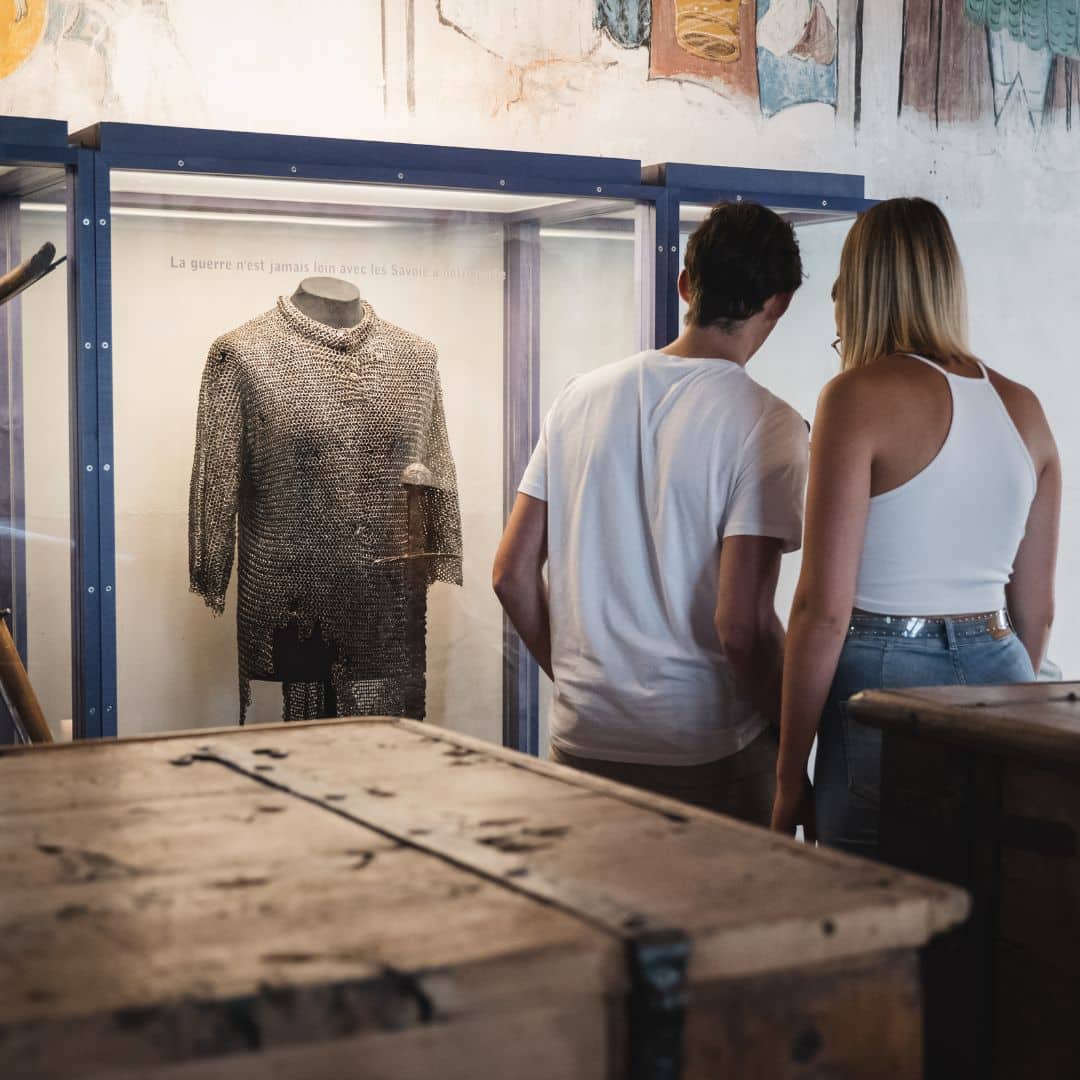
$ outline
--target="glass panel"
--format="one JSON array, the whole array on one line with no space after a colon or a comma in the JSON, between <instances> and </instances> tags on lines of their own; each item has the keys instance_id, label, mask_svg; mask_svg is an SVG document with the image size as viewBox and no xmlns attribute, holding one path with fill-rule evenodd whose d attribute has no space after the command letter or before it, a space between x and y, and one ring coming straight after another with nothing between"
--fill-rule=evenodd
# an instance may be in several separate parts
<instances>
[{"instance_id":1,"label":"glass panel","mask_svg":"<svg viewBox=\"0 0 1080 1080\"><path fill-rule=\"evenodd\" d=\"M788 310L757 355L750 362L748 370L752 377L801 413L809 422L813 419L817 398L824 384L839 370L839 360L830 343L836 337L831 288L838 271L842 246L852 222L852 215L776 209L796 226L805 277ZM786 624L801 564L799 551L783 558L777 592L776 609ZM683 208L680 225L680 259L685 258L686 244L691 233L709 212L710 207L689 205ZM680 325L687 306L679 299Z\"/></svg>"},{"instance_id":2,"label":"glass panel","mask_svg":"<svg viewBox=\"0 0 1080 1080\"><path fill-rule=\"evenodd\" d=\"M68 289L66 254L67 234L65 173L63 169L33 169L33 198L10 195L0 199L0 275L23 265L25 288L0 302L0 367L4 416L0 429L0 449L6 466L0 473L0 608L11 609L10 625L45 716L56 740L72 738L71 578ZM19 191L22 169L12 168L4 178L4 190ZM6 714L0 705L0 742L13 737Z\"/></svg>"},{"instance_id":3,"label":"glass panel","mask_svg":"<svg viewBox=\"0 0 1080 1080\"><path fill-rule=\"evenodd\" d=\"M540 405L543 418L561 389L574 377L652 346L654 328L647 312L641 318L644 292L640 269L646 263L640 244L652 234L644 219L647 209L618 207L604 214L592 214L578 220L540 227L541 285L542 307ZM553 686L550 680L540 672L539 737L540 756L546 756ZM651 261L652 239L647 240Z\"/></svg>"},{"instance_id":4,"label":"glass panel","mask_svg":"<svg viewBox=\"0 0 1080 1080\"><path fill-rule=\"evenodd\" d=\"M413 646L396 666L389 643L406 641L419 613L407 567L446 569L453 561L430 556L455 538L432 527L431 507L449 505L429 489L411 504L399 482L376 484L369 466L428 445L434 397L428 359L412 334L435 345L448 440L456 468L464 558L462 589L437 580L426 595L426 719L495 741L502 739L502 614L490 587L491 562L503 527L504 351L529 349L537 338L546 364L549 334L591 340L592 298L604 292L602 281L577 294L563 279L580 268L560 245L562 232L579 233L579 249L594 256L612 242L592 236L621 211L619 277L635 282L635 214L605 201L252 178L119 172L112 174L113 315L117 525L119 728L122 735L238 722L237 579L241 572L253 596L240 637L253 647L244 666L253 677L247 722L277 721L283 714L281 678L304 685L291 698L290 715L330 714L324 683L331 682L343 715L357 684L402 687L424 651ZM192 488L200 383L224 347L239 374L240 419L210 401L220 443L245 447L237 469L245 524L221 619L189 590L189 534L229 515L220 493L233 481L222 471L231 459L217 450L202 456L202 484ZM371 325L336 339L303 318L289 301L302 279L328 277L356 286L378 318L403 329L370 337ZM531 262L538 294L522 313L506 278ZM406 560L410 521L420 526L419 561ZM288 551L307 553L311 567L288 562ZM385 418L388 426L375 447L370 434ZM341 585L321 594L313 579Z\"/></svg>"}]
</instances>

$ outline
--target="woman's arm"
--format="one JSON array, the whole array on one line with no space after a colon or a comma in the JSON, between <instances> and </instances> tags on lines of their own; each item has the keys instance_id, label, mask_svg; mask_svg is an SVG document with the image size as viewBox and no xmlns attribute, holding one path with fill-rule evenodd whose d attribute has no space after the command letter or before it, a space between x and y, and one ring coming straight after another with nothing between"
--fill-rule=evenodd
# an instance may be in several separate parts
<instances>
[{"instance_id":1,"label":"woman's arm","mask_svg":"<svg viewBox=\"0 0 1080 1080\"><path fill-rule=\"evenodd\" d=\"M1057 447L1038 402L1030 395L1038 415L1034 417L1037 440L1034 457L1038 474L1038 487L1028 515L1025 533L1016 557L1012 576L1006 590L1007 605L1018 636L1029 655L1037 677L1044 657L1054 614L1054 584L1058 545L1061 495L1061 470Z\"/></svg>"},{"instance_id":2,"label":"woman's arm","mask_svg":"<svg viewBox=\"0 0 1080 1080\"><path fill-rule=\"evenodd\" d=\"M821 394L812 434L802 566L788 627L782 689L780 750L777 769L777 792L771 827L779 831L793 832L803 812L807 762L849 624L869 507L874 423L857 371L834 378Z\"/></svg>"}]
</instances>

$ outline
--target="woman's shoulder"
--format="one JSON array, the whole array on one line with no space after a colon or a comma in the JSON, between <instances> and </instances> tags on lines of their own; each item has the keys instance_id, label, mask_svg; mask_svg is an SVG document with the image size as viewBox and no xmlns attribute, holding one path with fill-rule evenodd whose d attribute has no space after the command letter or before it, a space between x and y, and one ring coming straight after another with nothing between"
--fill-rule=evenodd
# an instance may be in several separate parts
<instances>
[{"instance_id":1,"label":"woman's shoulder","mask_svg":"<svg viewBox=\"0 0 1080 1080\"><path fill-rule=\"evenodd\" d=\"M983 366L994 388L1007 404L1012 402L1020 409L1031 412L1039 416L1043 415L1042 406L1035 392L1025 385L1004 375L983 362Z\"/></svg>"},{"instance_id":2,"label":"woman's shoulder","mask_svg":"<svg viewBox=\"0 0 1080 1080\"><path fill-rule=\"evenodd\" d=\"M911 366L924 367L909 359L889 356L868 364L842 371L826 383L819 398L819 407L834 413L856 413L862 420L874 423L879 415L891 415L897 404L897 396L910 384Z\"/></svg>"},{"instance_id":3,"label":"woman's shoulder","mask_svg":"<svg viewBox=\"0 0 1080 1080\"><path fill-rule=\"evenodd\" d=\"M1036 461L1056 455L1056 446L1045 412L1037 395L1027 386L1006 376L984 364L991 383Z\"/></svg>"}]
</instances>

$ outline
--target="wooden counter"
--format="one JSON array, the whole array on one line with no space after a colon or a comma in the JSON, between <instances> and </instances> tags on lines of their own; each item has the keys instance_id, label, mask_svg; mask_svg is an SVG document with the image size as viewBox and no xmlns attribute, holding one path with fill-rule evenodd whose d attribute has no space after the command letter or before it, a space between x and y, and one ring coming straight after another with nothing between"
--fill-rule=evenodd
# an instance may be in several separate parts
<instances>
[{"instance_id":1,"label":"wooden counter","mask_svg":"<svg viewBox=\"0 0 1080 1080\"><path fill-rule=\"evenodd\" d=\"M973 919L933 947L928 970L931 1011L935 1021L928 1032L934 1075L1056 1078L1080 1075L1080 691L1080 684L1045 683L985 688L955 686L930 690L865 692L852 699L849 707L860 720L883 730L881 856L888 863L962 885L974 895Z\"/></svg>"},{"instance_id":2,"label":"wooden counter","mask_svg":"<svg viewBox=\"0 0 1080 1080\"><path fill-rule=\"evenodd\" d=\"M186 734L181 737L10 750L0 754L0 1077L209 1078L422 1078L446 1080L861 1076L883 1080L921 1076L922 1014L917 952L931 937L964 919L969 901L963 891L834 853L816 851L755 828L407 720L353 720Z\"/></svg>"}]
</instances>

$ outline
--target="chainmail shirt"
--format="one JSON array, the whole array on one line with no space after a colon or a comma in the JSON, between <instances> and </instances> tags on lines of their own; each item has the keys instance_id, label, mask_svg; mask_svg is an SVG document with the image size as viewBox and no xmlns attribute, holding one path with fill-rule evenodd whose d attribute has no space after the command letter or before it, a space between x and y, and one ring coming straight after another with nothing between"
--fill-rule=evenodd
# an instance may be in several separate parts
<instances>
[{"instance_id":1,"label":"chainmail shirt","mask_svg":"<svg viewBox=\"0 0 1080 1080\"><path fill-rule=\"evenodd\" d=\"M241 724L249 704L251 679L282 679L275 671L274 635L290 626L301 640L318 634L333 657L330 681L338 715L423 715L425 684L424 622L427 586L435 580L461 584L461 531L455 468L448 441L434 344L378 318L365 302L362 322L343 331L314 321L283 296L275 308L217 339L211 347L201 385L189 509L190 584L216 614L222 613L235 550L238 554L238 629ZM284 681L284 719L302 719L325 715L327 684ZM423 551L410 547L409 510L402 471L419 463L430 471L430 484L422 489Z\"/></svg>"}]
</instances>

